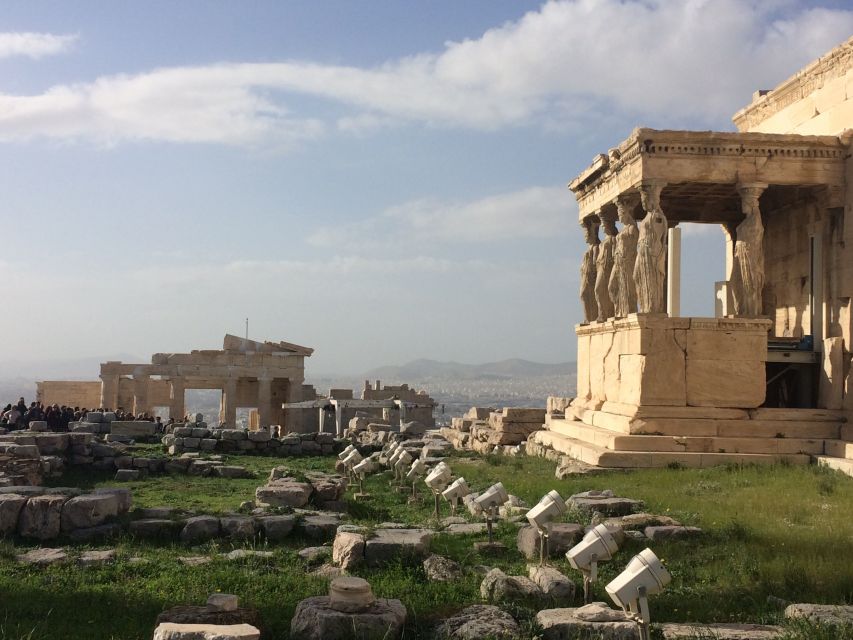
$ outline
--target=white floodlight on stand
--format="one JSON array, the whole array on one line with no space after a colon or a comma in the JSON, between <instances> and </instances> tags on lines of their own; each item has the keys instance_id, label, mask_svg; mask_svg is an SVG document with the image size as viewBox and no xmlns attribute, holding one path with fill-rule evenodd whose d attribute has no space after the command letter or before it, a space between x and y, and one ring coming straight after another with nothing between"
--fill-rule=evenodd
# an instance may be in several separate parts
<instances>
[{"instance_id":1,"label":"white floodlight on stand","mask_svg":"<svg viewBox=\"0 0 853 640\"><path fill-rule=\"evenodd\" d=\"M406 475L406 479L412 483L410 502L415 502L420 500L418 496L417 497L416 484L417 480L426 473L427 469L426 464L419 458L412 462L411 466Z\"/></svg>"},{"instance_id":2,"label":"white floodlight on stand","mask_svg":"<svg viewBox=\"0 0 853 640\"><path fill-rule=\"evenodd\" d=\"M359 479L359 492L353 496L357 500L366 499L370 495L364 492L363 484L365 476L374 469L373 462L370 458L365 458L352 467L352 473L356 475Z\"/></svg>"},{"instance_id":3,"label":"white floodlight on stand","mask_svg":"<svg viewBox=\"0 0 853 640\"><path fill-rule=\"evenodd\" d=\"M397 449L399 445L398 441L394 441L385 445L380 453L379 462L383 464L389 464L390 458Z\"/></svg>"},{"instance_id":4,"label":"white floodlight on stand","mask_svg":"<svg viewBox=\"0 0 853 640\"><path fill-rule=\"evenodd\" d=\"M401 452L396 458L394 464L394 469L395 477L398 481L400 486L402 486L405 480L405 470L413 461L411 454L401 448Z\"/></svg>"},{"instance_id":5,"label":"white floodlight on stand","mask_svg":"<svg viewBox=\"0 0 853 640\"><path fill-rule=\"evenodd\" d=\"M671 582L671 575L651 549L646 548L634 557L620 574L604 588L612 600L633 618L637 622L640 640L650 640L649 630L650 622L650 615L647 597L661 592Z\"/></svg>"},{"instance_id":6,"label":"white floodlight on stand","mask_svg":"<svg viewBox=\"0 0 853 640\"><path fill-rule=\"evenodd\" d=\"M501 482L497 482L477 497L474 501L484 511L487 528L489 545L493 545L493 523L496 518L498 508L508 500L509 496Z\"/></svg>"},{"instance_id":7,"label":"white floodlight on stand","mask_svg":"<svg viewBox=\"0 0 853 640\"><path fill-rule=\"evenodd\" d=\"M354 479L352 471L354 466L359 463L363 460L363 458L357 449L354 448L343 461L345 467L349 476L350 483L354 483Z\"/></svg>"},{"instance_id":8,"label":"white floodlight on stand","mask_svg":"<svg viewBox=\"0 0 853 640\"><path fill-rule=\"evenodd\" d=\"M470 493L470 491L464 477L459 477L454 481L442 492L442 496L451 504L451 512L454 516L457 510L458 504L461 499Z\"/></svg>"},{"instance_id":9,"label":"white floodlight on stand","mask_svg":"<svg viewBox=\"0 0 853 640\"><path fill-rule=\"evenodd\" d=\"M353 451L357 448L352 444L350 444L342 451L338 455L338 459L342 461Z\"/></svg>"},{"instance_id":10,"label":"white floodlight on stand","mask_svg":"<svg viewBox=\"0 0 853 640\"><path fill-rule=\"evenodd\" d=\"M563 515L566 510L566 503L555 489L547 493L527 514L527 518L531 525L537 528L540 539L540 566L545 565L545 559L549 554L548 547L551 521Z\"/></svg>"},{"instance_id":11,"label":"white floodlight on stand","mask_svg":"<svg viewBox=\"0 0 853 640\"><path fill-rule=\"evenodd\" d=\"M439 496L449 483L451 478L452 473L450 468L445 462L439 462L425 478L425 482L433 493L434 497L434 514L437 519L440 514L440 505Z\"/></svg>"},{"instance_id":12,"label":"white floodlight on stand","mask_svg":"<svg viewBox=\"0 0 853 640\"><path fill-rule=\"evenodd\" d=\"M597 568L598 562L611 560L613 556L618 550L618 543L608 528L603 524L599 524L589 531L578 544L573 547L566 553L566 557L572 567L580 571L584 577L584 600L587 604L591 602L591 585L597 581Z\"/></svg>"},{"instance_id":13,"label":"white floodlight on stand","mask_svg":"<svg viewBox=\"0 0 853 640\"><path fill-rule=\"evenodd\" d=\"M396 466L397 459L406 451L401 447L397 447L394 451L388 458L387 461L388 468L392 471L393 476L391 480L389 480L389 486L393 486L397 477Z\"/></svg>"}]
</instances>

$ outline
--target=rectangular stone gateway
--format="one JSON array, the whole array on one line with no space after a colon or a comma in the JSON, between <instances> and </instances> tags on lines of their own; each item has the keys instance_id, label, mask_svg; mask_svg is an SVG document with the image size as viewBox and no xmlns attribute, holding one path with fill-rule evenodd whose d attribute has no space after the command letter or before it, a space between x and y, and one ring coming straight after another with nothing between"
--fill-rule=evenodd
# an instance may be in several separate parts
<instances>
[{"instance_id":1,"label":"rectangular stone gateway","mask_svg":"<svg viewBox=\"0 0 853 640\"><path fill-rule=\"evenodd\" d=\"M635 314L625 318L577 326L578 348L578 398L587 406L601 406L605 402L637 406L711 407L756 408L764 402L767 352L767 336L771 320L755 318L694 318L668 317L662 314Z\"/></svg>"}]
</instances>

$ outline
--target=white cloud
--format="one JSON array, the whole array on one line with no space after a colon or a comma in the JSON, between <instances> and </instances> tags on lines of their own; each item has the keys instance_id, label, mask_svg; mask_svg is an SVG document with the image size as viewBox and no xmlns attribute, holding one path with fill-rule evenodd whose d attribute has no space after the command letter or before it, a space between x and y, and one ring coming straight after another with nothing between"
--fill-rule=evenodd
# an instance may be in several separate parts
<instances>
[{"instance_id":1,"label":"white cloud","mask_svg":"<svg viewBox=\"0 0 853 640\"><path fill-rule=\"evenodd\" d=\"M105 76L90 83L55 86L36 96L0 95L0 140L23 139L37 136L93 139L106 144L139 139L248 145L286 145L316 137L331 129L360 134L399 122L490 130L509 126L538 125L552 130L614 112L661 121L699 121L717 125L748 100L753 90L775 84L853 33L853 11L800 7L796 3L743 0L554 0L517 20L488 31L475 39L447 43L442 51L422 53L369 68L327 65L296 61L164 68L136 75ZM298 96L325 99L346 111L330 120L300 112Z\"/></svg>"},{"instance_id":2,"label":"white cloud","mask_svg":"<svg viewBox=\"0 0 853 640\"><path fill-rule=\"evenodd\" d=\"M484 197L476 200L451 202L430 199L418 200L391 207L379 215L348 225L322 228L309 235L308 242L315 246L349 246L369 250L399 246L409 247L415 241L420 244L431 241L455 243L485 243L509 240L544 239L564 233L569 223L576 218L576 201L566 187L535 187Z\"/></svg>"},{"instance_id":3,"label":"white cloud","mask_svg":"<svg viewBox=\"0 0 853 640\"><path fill-rule=\"evenodd\" d=\"M37 59L46 56L59 54L68 51L78 39L78 35L58 35L47 33L21 32L0 32L0 59L19 56Z\"/></svg>"}]
</instances>

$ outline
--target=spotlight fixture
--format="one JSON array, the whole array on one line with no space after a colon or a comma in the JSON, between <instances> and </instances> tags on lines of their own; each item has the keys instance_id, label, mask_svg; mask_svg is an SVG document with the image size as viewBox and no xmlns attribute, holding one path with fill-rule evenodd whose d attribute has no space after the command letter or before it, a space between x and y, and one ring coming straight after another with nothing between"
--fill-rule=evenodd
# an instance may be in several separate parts
<instances>
[{"instance_id":1,"label":"spotlight fixture","mask_svg":"<svg viewBox=\"0 0 853 640\"><path fill-rule=\"evenodd\" d=\"M465 477L459 477L448 486L441 494L451 505L451 512L454 516L457 510L459 501L471 492L470 490L464 478Z\"/></svg>"},{"instance_id":2,"label":"spotlight fixture","mask_svg":"<svg viewBox=\"0 0 853 640\"><path fill-rule=\"evenodd\" d=\"M450 467L445 462L439 462L426 476L424 481L433 493L434 497L434 514L437 519L440 514L440 504L439 497L442 491L446 488L450 481L452 474Z\"/></svg>"},{"instance_id":3,"label":"spotlight fixture","mask_svg":"<svg viewBox=\"0 0 853 640\"><path fill-rule=\"evenodd\" d=\"M501 482L497 482L473 500L483 511L487 526L488 540L489 546L493 545L493 522L496 520L498 508L508 500L508 494Z\"/></svg>"},{"instance_id":4,"label":"spotlight fixture","mask_svg":"<svg viewBox=\"0 0 853 640\"><path fill-rule=\"evenodd\" d=\"M527 518L531 525L537 528L540 540L540 566L545 565L545 559L549 554L548 547L551 521L565 514L566 509L566 505L564 501L556 490L551 490L543 497L538 504L528 511Z\"/></svg>"},{"instance_id":5,"label":"spotlight fixture","mask_svg":"<svg viewBox=\"0 0 853 640\"><path fill-rule=\"evenodd\" d=\"M582 573L584 577L584 599L585 603L591 602L591 585L597 581L597 574L598 562L611 560L613 556L618 550L618 543L608 528L603 524L599 524L585 534L582 540L567 552L566 556L571 566Z\"/></svg>"},{"instance_id":6,"label":"spotlight fixture","mask_svg":"<svg viewBox=\"0 0 853 640\"><path fill-rule=\"evenodd\" d=\"M651 549L646 548L638 554L629 562L624 571L608 584L605 589L612 600L632 617L638 625L639 636L640 640L650 640L649 630L650 622L650 614L648 604L648 597L659 593L671 582L671 575Z\"/></svg>"}]
</instances>

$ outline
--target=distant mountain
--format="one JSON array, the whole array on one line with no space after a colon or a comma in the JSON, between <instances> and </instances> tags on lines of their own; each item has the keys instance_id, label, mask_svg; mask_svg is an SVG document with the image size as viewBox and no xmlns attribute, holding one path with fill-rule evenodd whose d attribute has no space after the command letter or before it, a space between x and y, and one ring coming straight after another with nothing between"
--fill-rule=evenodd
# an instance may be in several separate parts
<instances>
[{"instance_id":1,"label":"distant mountain","mask_svg":"<svg viewBox=\"0 0 853 640\"><path fill-rule=\"evenodd\" d=\"M476 365L465 364L456 362L444 362L427 359L417 359L401 366L386 366L377 368L365 373L363 378L371 380L420 380L434 378L452 378L456 379L475 378L505 378L574 375L576 366L574 362L546 364L515 358L500 361Z\"/></svg>"}]
</instances>

